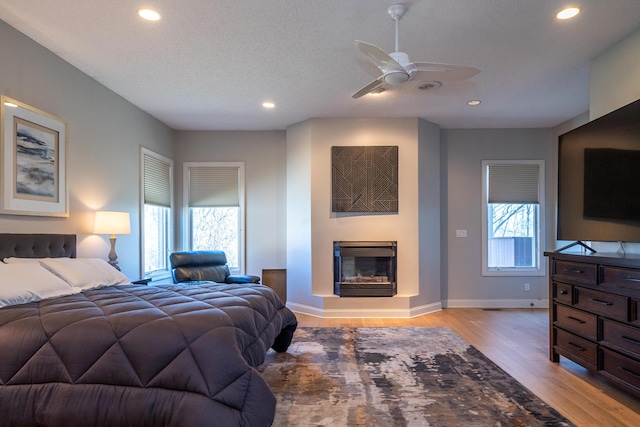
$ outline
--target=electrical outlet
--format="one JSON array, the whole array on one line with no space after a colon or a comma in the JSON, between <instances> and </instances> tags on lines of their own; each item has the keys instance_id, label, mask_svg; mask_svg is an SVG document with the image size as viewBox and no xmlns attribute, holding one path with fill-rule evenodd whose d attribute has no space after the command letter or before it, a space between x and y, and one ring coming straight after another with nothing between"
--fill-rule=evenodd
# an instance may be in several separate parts
<instances>
[{"instance_id":1,"label":"electrical outlet","mask_svg":"<svg viewBox=\"0 0 640 427\"><path fill-rule=\"evenodd\" d=\"M525 291L530 291L530 285L529 283L525 283L524 286Z\"/></svg>"},{"instance_id":2,"label":"electrical outlet","mask_svg":"<svg viewBox=\"0 0 640 427\"><path fill-rule=\"evenodd\" d=\"M467 236L467 230L465 229L463 230L456 230L456 237L461 237L466 238Z\"/></svg>"}]
</instances>

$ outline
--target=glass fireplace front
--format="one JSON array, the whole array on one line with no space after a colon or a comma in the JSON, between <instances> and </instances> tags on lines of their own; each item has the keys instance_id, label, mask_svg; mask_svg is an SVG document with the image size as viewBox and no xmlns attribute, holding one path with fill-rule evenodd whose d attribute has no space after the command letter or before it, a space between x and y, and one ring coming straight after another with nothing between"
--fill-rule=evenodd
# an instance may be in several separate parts
<instances>
[{"instance_id":1,"label":"glass fireplace front","mask_svg":"<svg viewBox=\"0 0 640 427\"><path fill-rule=\"evenodd\" d=\"M334 243L334 293L342 297L359 297L392 296L397 293L396 275L397 261L397 241L339 241Z\"/></svg>"}]
</instances>

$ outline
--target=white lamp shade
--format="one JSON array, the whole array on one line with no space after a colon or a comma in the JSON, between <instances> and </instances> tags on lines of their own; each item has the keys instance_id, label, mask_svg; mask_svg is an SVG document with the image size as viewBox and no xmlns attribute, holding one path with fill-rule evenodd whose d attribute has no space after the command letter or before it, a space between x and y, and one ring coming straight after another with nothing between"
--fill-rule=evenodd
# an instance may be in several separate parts
<instances>
[{"instance_id":1,"label":"white lamp shade","mask_svg":"<svg viewBox=\"0 0 640 427\"><path fill-rule=\"evenodd\" d=\"M94 234L108 234L112 235L119 234L130 234L130 218L128 212L100 211L96 212L95 219Z\"/></svg>"}]
</instances>

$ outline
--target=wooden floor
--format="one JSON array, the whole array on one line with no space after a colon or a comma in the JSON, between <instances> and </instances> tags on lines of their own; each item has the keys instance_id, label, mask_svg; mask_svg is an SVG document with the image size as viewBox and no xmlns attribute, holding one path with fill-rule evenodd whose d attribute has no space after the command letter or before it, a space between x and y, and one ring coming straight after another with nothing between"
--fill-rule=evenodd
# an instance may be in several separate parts
<instances>
[{"instance_id":1,"label":"wooden floor","mask_svg":"<svg viewBox=\"0 0 640 427\"><path fill-rule=\"evenodd\" d=\"M590 372L562 357L560 363L553 363L549 361L548 314L547 309L510 309L494 310L472 309L446 309L442 311L409 319L379 319L375 318L357 319L323 319L296 313L300 327L395 327L408 326L437 327L446 326L453 330L534 393L579 427L604 426L640 426L640 399L617 388Z\"/></svg>"}]
</instances>

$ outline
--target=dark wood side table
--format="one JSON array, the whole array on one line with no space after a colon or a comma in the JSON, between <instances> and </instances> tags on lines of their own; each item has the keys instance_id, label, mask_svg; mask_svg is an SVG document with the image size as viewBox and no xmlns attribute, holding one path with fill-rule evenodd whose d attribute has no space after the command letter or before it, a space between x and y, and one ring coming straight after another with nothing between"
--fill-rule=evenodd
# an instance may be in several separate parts
<instances>
[{"instance_id":1,"label":"dark wood side table","mask_svg":"<svg viewBox=\"0 0 640 427\"><path fill-rule=\"evenodd\" d=\"M267 286L273 289L281 300L286 304L287 295L287 291L286 287L287 283L286 273L286 269L262 269L262 283Z\"/></svg>"}]
</instances>

